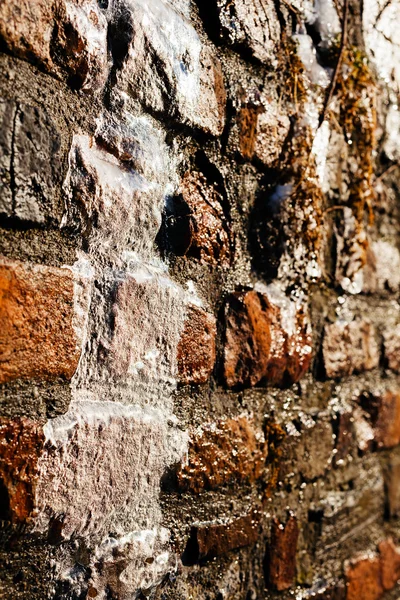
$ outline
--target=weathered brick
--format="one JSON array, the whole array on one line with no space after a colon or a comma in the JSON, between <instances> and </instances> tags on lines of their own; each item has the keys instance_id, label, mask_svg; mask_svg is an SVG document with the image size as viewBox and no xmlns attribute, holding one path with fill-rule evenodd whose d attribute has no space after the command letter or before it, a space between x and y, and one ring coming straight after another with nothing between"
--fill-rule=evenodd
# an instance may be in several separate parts
<instances>
[{"instance_id":1,"label":"weathered brick","mask_svg":"<svg viewBox=\"0 0 400 600\"><path fill-rule=\"evenodd\" d=\"M400 549L395 546L392 539L390 538L383 541L378 545L381 562L381 571L382 583L384 590L391 590L397 583L400 578Z\"/></svg>"},{"instance_id":2,"label":"weathered brick","mask_svg":"<svg viewBox=\"0 0 400 600\"><path fill-rule=\"evenodd\" d=\"M370 244L367 249L366 256L366 263L363 269L363 292L374 293L388 291L396 292L400 286L400 254L398 248L385 241L379 240Z\"/></svg>"},{"instance_id":3,"label":"weathered brick","mask_svg":"<svg viewBox=\"0 0 400 600\"><path fill-rule=\"evenodd\" d=\"M209 47L203 46L195 30L185 17L163 0L153 0L152 4L144 3L139 0L125 1L120 2L120 10L115 13L110 29L110 38L119 40L124 36L124 51L119 43L115 44L118 51L113 58L122 66L118 73L117 87L138 99L146 108L192 126L199 127L213 135L220 135L223 130L225 118L225 92L220 64L217 58ZM169 23L168 34L164 27L165 22ZM171 36L171 31L179 33L179 37Z\"/></svg>"},{"instance_id":4,"label":"weathered brick","mask_svg":"<svg viewBox=\"0 0 400 600\"><path fill-rule=\"evenodd\" d=\"M56 4L54 0L7 0L0 5L0 34L10 51L20 57L33 61L37 61L47 67L51 66L52 62L50 49Z\"/></svg>"},{"instance_id":5,"label":"weathered brick","mask_svg":"<svg viewBox=\"0 0 400 600\"><path fill-rule=\"evenodd\" d=\"M383 335L383 339L384 357L387 367L396 373L400 373L400 325L396 325L396 326L386 330Z\"/></svg>"},{"instance_id":6,"label":"weathered brick","mask_svg":"<svg viewBox=\"0 0 400 600\"><path fill-rule=\"evenodd\" d=\"M356 407L353 412L353 416L354 420L353 424L355 436L359 452L362 454L372 450L374 445L375 433L372 425L369 418L368 414L359 407Z\"/></svg>"},{"instance_id":7,"label":"weathered brick","mask_svg":"<svg viewBox=\"0 0 400 600\"><path fill-rule=\"evenodd\" d=\"M172 282L164 272L138 263L117 285L112 311L114 320L114 324L109 356L112 372L120 378L131 377L145 381L154 380L170 384L172 377L186 384L195 384L204 383L210 376L214 366L216 351L215 343L216 331L215 317L199 306L192 303L182 288Z\"/></svg>"},{"instance_id":8,"label":"weathered brick","mask_svg":"<svg viewBox=\"0 0 400 600\"><path fill-rule=\"evenodd\" d=\"M325 370L328 378L342 377L367 370L371 370L379 365L379 348L375 336L375 328L368 321L362 320L356 320L349 322L339 321L325 326L323 344L323 355Z\"/></svg>"},{"instance_id":9,"label":"weathered brick","mask_svg":"<svg viewBox=\"0 0 400 600\"><path fill-rule=\"evenodd\" d=\"M63 177L60 153L61 137L49 115L41 108L4 100L0 104L0 109L3 115L3 125L0 145L2 152L1 165L0 170L2 197L0 204L0 210L5 216L43 225L48 220L61 221L61 208L56 202L57 188L61 186Z\"/></svg>"},{"instance_id":10,"label":"weathered brick","mask_svg":"<svg viewBox=\"0 0 400 600\"><path fill-rule=\"evenodd\" d=\"M104 83L107 69L107 26L105 18L94 0L61 0L37 0L29 1L7 0L0 6L0 36L10 51L20 57L39 64L47 70L59 75L61 69L67 72L74 87L92 88Z\"/></svg>"},{"instance_id":11,"label":"weathered brick","mask_svg":"<svg viewBox=\"0 0 400 600\"><path fill-rule=\"evenodd\" d=\"M386 494L386 504L388 516L391 518L395 518L400 516L400 457L396 456L391 456L385 466L384 475Z\"/></svg>"},{"instance_id":12,"label":"weathered brick","mask_svg":"<svg viewBox=\"0 0 400 600\"><path fill-rule=\"evenodd\" d=\"M247 48L253 56L263 63L276 64L276 51L280 41L280 26L274 3L269 0L234 0L230 2L226 0L219 0L218 9L221 33L227 41L235 46Z\"/></svg>"},{"instance_id":13,"label":"weathered brick","mask_svg":"<svg viewBox=\"0 0 400 600\"><path fill-rule=\"evenodd\" d=\"M317 600L345 600L346 596L345 588L344 584L338 583L333 583L331 584L322 584L318 586L312 588L306 591L302 597L302 599L306 600L310 599Z\"/></svg>"},{"instance_id":14,"label":"weathered brick","mask_svg":"<svg viewBox=\"0 0 400 600\"><path fill-rule=\"evenodd\" d=\"M231 259L231 245L229 233L229 225L222 206L223 200L222 196L215 185L208 183L206 178L203 174L194 171L185 173L181 183L180 192L172 207L171 212L167 217L167 228L168 242L174 252L179 255L189 255L204 263L226 267L230 265Z\"/></svg>"},{"instance_id":15,"label":"weathered brick","mask_svg":"<svg viewBox=\"0 0 400 600\"><path fill-rule=\"evenodd\" d=\"M57 6L57 18L54 25L52 53L58 66L67 73L70 85L74 88L95 90L103 86L106 80L108 70L107 63L107 21L95 0L64 0Z\"/></svg>"},{"instance_id":16,"label":"weathered brick","mask_svg":"<svg viewBox=\"0 0 400 600\"><path fill-rule=\"evenodd\" d=\"M0 146L1 150L0 157L0 213L9 216L12 209L13 197L11 186L11 167L13 151L13 128L16 110L16 103L10 100L2 99L0 101Z\"/></svg>"},{"instance_id":17,"label":"weathered brick","mask_svg":"<svg viewBox=\"0 0 400 600\"><path fill-rule=\"evenodd\" d=\"M351 410L344 410L336 414L336 433L335 452L332 463L337 467L344 465L347 457L349 456L351 448L354 442L354 437L353 424L354 418Z\"/></svg>"},{"instance_id":18,"label":"weathered brick","mask_svg":"<svg viewBox=\"0 0 400 600\"><path fill-rule=\"evenodd\" d=\"M258 100L254 99L255 101L243 102L238 114L238 118L239 150L243 157L250 160L254 158L258 160L266 166L271 166L281 153L284 142L289 132L290 126L290 121L286 114L280 111L277 103L269 102L263 99Z\"/></svg>"},{"instance_id":19,"label":"weathered brick","mask_svg":"<svg viewBox=\"0 0 400 600\"><path fill-rule=\"evenodd\" d=\"M130 131L131 139L130 148L125 148L125 162L114 156L118 153L118 131L106 138L106 132L101 135L102 146L88 136L74 135L69 157L70 170L68 174L67 183L69 190L67 201L68 214L67 223L75 228L79 228L88 241L91 250L104 254L115 254L124 250L133 250L145 257L151 253L155 239L161 224L161 210L164 200L164 170L166 166L164 159L164 145L158 132L145 119L133 121ZM149 153L158 169L149 167ZM106 146L114 153L104 150L105 140L110 140ZM129 132L125 131L123 137L128 137ZM129 149L133 156L129 157Z\"/></svg>"},{"instance_id":20,"label":"weathered brick","mask_svg":"<svg viewBox=\"0 0 400 600\"><path fill-rule=\"evenodd\" d=\"M283 385L298 381L310 366L312 349L309 324L306 314L289 301L281 298L276 299L272 294L255 291L239 292L230 296L226 308L226 336L224 354L224 375L228 386L233 387L237 385L255 385L264 379L274 384Z\"/></svg>"},{"instance_id":21,"label":"weathered brick","mask_svg":"<svg viewBox=\"0 0 400 600\"><path fill-rule=\"evenodd\" d=\"M333 432L332 427L330 422L323 418L316 418L315 420L308 416L304 416L295 423L289 423L286 428L287 434L282 446L283 451L281 469L281 476L283 476L287 470L292 471L294 462L297 466L297 469L302 475L305 480L313 480L323 475L330 466L332 460L334 447Z\"/></svg>"},{"instance_id":22,"label":"weathered brick","mask_svg":"<svg viewBox=\"0 0 400 600\"><path fill-rule=\"evenodd\" d=\"M0 419L0 491L1 519L16 522L22 522L32 516L35 505L35 495L38 473L38 460L43 450L44 440L43 425L25 418L13 420Z\"/></svg>"},{"instance_id":23,"label":"weathered brick","mask_svg":"<svg viewBox=\"0 0 400 600\"><path fill-rule=\"evenodd\" d=\"M378 448L392 448L400 443L400 393L388 391L380 395L364 395L361 400L363 407L369 414L374 433L374 439Z\"/></svg>"},{"instance_id":24,"label":"weathered brick","mask_svg":"<svg viewBox=\"0 0 400 600\"><path fill-rule=\"evenodd\" d=\"M271 537L267 552L266 564L267 580L270 586L280 591L288 589L294 584L296 575L296 554L299 531L296 517L290 516L286 523L282 524L276 519L273 520L271 528Z\"/></svg>"},{"instance_id":25,"label":"weathered brick","mask_svg":"<svg viewBox=\"0 0 400 600\"><path fill-rule=\"evenodd\" d=\"M232 550L240 548L254 544L257 540L259 535L260 521L260 514L256 511L253 511L243 516L232 519L220 524L211 522L199 523L193 526L191 531L190 538L183 557L184 564L189 564L213 558L217 556L221 556Z\"/></svg>"},{"instance_id":26,"label":"weathered brick","mask_svg":"<svg viewBox=\"0 0 400 600\"><path fill-rule=\"evenodd\" d=\"M70 270L18 262L2 259L0 263L0 356L0 383L19 378L45 378L63 377L70 379L74 373L79 362L81 341L78 336L77 327L79 318L74 309L74 276Z\"/></svg>"},{"instance_id":27,"label":"weathered brick","mask_svg":"<svg viewBox=\"0 0 400 600\"><path fill-rule=\"evenodd\" d=\"M383 591L381 568L381 563L379 557L375 556L367 556L354 559L345 563L345 570L347 594L346 597L347 600L358 600L361 598L364 600L377 600L383 595Z\"/></svg>"},{"instance_id":28,"label":"weathered brick","mask_svg":"<svg viewBox=\"0 0 400 600\"><path fill-rule=\"evenodd\" d=\"M35 502L35 527L38 531L51 533L54 538L68 539L73 535L97 536L101 539L111 530L115 539L138 529L151 529L160 525L160 511L158 499L160 477L168 465L181 459L184 449L185 435L167 424L165 414L158 410L149 408L142 409L137 406L124 406L116 402L78 402L65 414L45 424L46 446L39 460Z\"/></svg>"},{"instance_id":29,"label":"weathered brick","mask_svg":"<svg viewBox=\"0 0 400 600\"><path fill-rule=\"evenodd\" d=\"M177 350L178 372L179 380L183 383L203 383L208 380L214 367L216 352L215 340L216 336L216 322L215 317L203 309L193 305L188 305L186 315L184 327L179 342Z\"/></svg>"},{"instance_id":30,"label":"weathered brick","mask_svg":"<svg viewBox=\"0 0 400 600\"><path fill-rule=\"evenodd\" d=\"M256 430L253 423L245 416L234 419L228 419L203 426L200 432L193 432L190 442L187 463L180 466L177 472L177 482L180 489L197 493L204 489L213 489L232 483L255 481L261 477L264 471L268 450L264 435Z\"/></svg>"}]
</instances>

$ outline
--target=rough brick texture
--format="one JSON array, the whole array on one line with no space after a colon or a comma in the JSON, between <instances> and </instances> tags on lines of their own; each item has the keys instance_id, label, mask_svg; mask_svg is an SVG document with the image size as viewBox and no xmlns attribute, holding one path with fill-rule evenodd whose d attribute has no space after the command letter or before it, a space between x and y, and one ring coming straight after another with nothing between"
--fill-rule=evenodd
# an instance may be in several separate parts
<instances>
[{"instance_id":1,"label":"rough brick texture","mask_svg":"<svg viewBox=\"0 0 400 600\"><path fill-rule=\"evenodd\" d=\"M0 264L0 280L1 292L0 319L1 323L0 344L1 353L0 372L0 381L4 382L19 378L47 378L63 377L70 379L76 370L80 355L79 341L74 324L74 277L70 270L16 262L3 259Z\"/></svg>"},{"instance_id":2,"label":"rough brick texture","mask_svg":"<svg viewBox=\"0 0 400 600\"><path fill-rule=\"evenodd\" d=\"M291 600L397 600L400 596L400 109L400 0L0 0L0 600Z\"/></svg>"}]
</instances>

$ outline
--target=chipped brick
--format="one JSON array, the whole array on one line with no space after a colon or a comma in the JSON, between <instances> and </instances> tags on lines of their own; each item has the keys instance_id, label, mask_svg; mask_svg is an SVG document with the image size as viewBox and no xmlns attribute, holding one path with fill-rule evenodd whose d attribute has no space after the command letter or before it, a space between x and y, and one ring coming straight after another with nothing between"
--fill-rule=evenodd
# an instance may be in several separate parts
<instances>
[{"instance_id":1,"label":"chipped brick","mask_svg":"<svg viewBox=\"0 0 400 600\"><path fill-rule=\"evenodd\" d=\"M74 276L70 270L18 262L2 259L0 263L0 291L1 295L0 310L0 383L19 378L33 378L48 379L58 377L71 378L79 362L81 341L76 331L77 319L74 309Z\"/></svg>"},{"instance_id":2,"label":"chipped brick","mask_svg":"<svg viewBox=\"0 0 400 600\"><path fill-rule=\"evenodd\" d=\"M263 435L255 429L253 424L247 417L239 417L235 419L228 419L204 426L200 432L193 434L189 443L188 463L180 466L177 472L177 482L180 489L197 493L204 489L213 489L232 483L255 481L261 477L264 471L265 463L268 453L268 449Z\"/></svg>"},{"instance_id":3,"label":"chipped brick","mask_svg":"<svg viewBox=\"0 0 400 600\"><path fill-rule=\"evenodd\" d=\"M213 315L194 305L188 305L184 328L178 345L177 354L179 380L183 383L192 383L196 384L206 382L210 376L214 367L216 351L215 343L216 331L216 321Z\"/></svg>"},{"instance_id":4,"label":"chipped brick","mask_svg":"<svg viewBox=\"0 0 400 600\"><path fill-rule=\"evenodd\" d=\"M368 321L362 320L356 320L349 322L339 321L325 326L323 344L323 356L326 373L328 378L341 377L372 369L378 366L379 362L379 348L375 338L375 328Z\"/></svg>"},{"instance_id":5,"label":"chipped brick","mask_svg":"<svg viewBox=\"0 0 400 600\"><path fill-rule=\"evenodd\" d=\"M267 579L270 585L279 591L289 589L294 583L296 575L296 554L299 531L296 517L291 516L285 524L281 524L276 518L272 521L270 542L267 551L266 565L267 575Z\"/></svg>"}]
</instances>

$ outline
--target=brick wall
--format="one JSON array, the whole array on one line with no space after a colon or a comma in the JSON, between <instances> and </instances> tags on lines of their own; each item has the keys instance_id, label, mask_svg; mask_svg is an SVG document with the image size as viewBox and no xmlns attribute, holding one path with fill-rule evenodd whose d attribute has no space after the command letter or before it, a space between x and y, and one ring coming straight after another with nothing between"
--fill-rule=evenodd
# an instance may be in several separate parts
<instances>
[{"instance_id":1,"label":"brick wall","mask_svg":"<svg viewBox=\"0 0 400 600\"><path fill-rule=\"evenodd\" d=\"M374 600L399 598L400 560L400 242L399 234L400 86L400 0L117 0L2 0L0 12L0 598L12 600L135 600L261 600L265 599Z\"/></svg>"}]
</instances>

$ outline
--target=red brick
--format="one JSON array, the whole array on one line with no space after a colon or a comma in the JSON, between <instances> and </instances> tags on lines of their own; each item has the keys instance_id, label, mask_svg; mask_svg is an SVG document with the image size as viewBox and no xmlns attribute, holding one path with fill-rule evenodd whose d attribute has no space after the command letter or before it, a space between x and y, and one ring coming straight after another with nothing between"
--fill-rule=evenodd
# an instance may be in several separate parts
<instances>
[{"instance_id":1,"label":"red brick","mask_svg":"<svg viewBox=\"0 0 400 600\"><path fill-rule=\"evenodd\" d=\"M105 81L107 66L107 25L105 19L94 0L73 0L68 2L52 0L7 0L0 5L0 35L11 52L20 57L39 64L54 73L59 74L61 69L66 71L75 87L96 87Z\"/></svg>"},{"instance_id":2,"label":"red brick","mask_svg":"<svg viewBox=\"0 0 400 600\"><path fill-rule=\"evenodd\" d=\"M375 329L368 321L362 320L356 320L351 322L344 322L340 321L326 326L324 331L323 348L323 355L325 370L328 378L341 377L372 369L378 366L379 362L379 349L375 337Z\"/></svg>"},{"instance_id":3,"label":"red brick","mask_svg":"<svg viewBox=\"0 0 400 600\"><path fill-rule=\"evenodd\" d=\"M228 419L204 426L200 433L193 433L189 445L188 459L187 464L180 467L177 473L177 481L180 489L197 493L204 489L215 489L226 484L253 481L258 479L263 475L268 451L264 436L254 428L253 423L245 416L234 419Z\"/></svg>"},{"instance_id":4,"label":"red brick","mask_svg":"<svg viewBox=\"0 0 400 600\"><path fill-rule=\"evenodd\" d=\"M199 523L192 527L191 535L183 559L185 564L189 564L223 555L232 550L248 546L255 543L259 537L260 519L260 514L256 511L252 511L246 515L230 520L222 524L216 524L208 522L204 523Z\"/></svg>"},{"instance_id":5,"label":"red brick","mask_svg":"<svg viewBox=\"0 0 400 600\"><path fill-rule=\"evenodd\" d=\"M369 557L361 557L345 563L345 570L347 594L346 597L347 600L377 600L382 596L384 591L382 583L381 564L379 557L375 556Z\"/></svg>"},{"instance_id":6,"label":"red brick","mask_svg":"<svg viewBox=\"0 0 400 600\"><path fill-rule=\"evenodd\" d=\"M50 47L55 16L56 0L8 0L1 3L0 8L0 34L10 51L19 57L37 61L48 68L51 64Z\"/></svg>"},{"instance_id":7,"label":"red brick","mask_svg":"<svg viewBox=\"0 0 400 600\"><path fill-rule=\"evenodd\" d=\"M18 262L2 259L0 265L0 383L18 378L39 378L48 379L58 377L71 378L77 367L80 355L79 341L74 326L76 324L74 310L74 277L70 270Z\"/></svg>"},{"instance_id":8,"label":"red brick","mask_svg":"<svg viewBox=\"0 0 400 600\"><path fill-rule=\"evenodd\" d=\"M273 384L282 385L294 383L302 377L309 367L311 360L311 341L308 321L304 312L289 306L289 300L286 306L273 303L267 294L254 291L236 293L229 297L226 309L226 337L224 353L224 373L226 382L229 387L240 385L255 385L264 379Z\"/></svg>"},{"instance_id":9,"label":"red brick","mask_svg":"<svg viewBox=\"0 0 400 600\"><path fill-rule=\"evenodd\" d=\"M178 345L177 354L179 380L183 383L189 384L190 383L197 384L206 382L210 376L214 367L216 351L215 343L216 333L216 322L214 316L200 308L194 305L188 305L184 328Z\"/></svg>"},{"instance_id":10,"label":"red brick","mask_svg":"<svg viewBox=\"0 0 400 600\"><path fill-rule=\"evenodd\" d=\"M44 445L43 425L25 418L12 420L0 419L0 489L1 503L6 514L2 514L0 518L18 522L24 521L31 516L35 507L35 493L37 481L37 469L38 461Z\"/></svg>"},{"instance_id":11,"label":"red brick","mask_svg":"<svg viewBox=\"0 0 400 600\"><path fill-rule=\"evenodd\" d=\"M182 181L180 190L184 208L177 206L182 215L178 215L176 221L178 227L175 232L170 228L172 248L175 248L174 237L179 245L179 254L186 254L195 258L201 262L213 265L229 266L231 261L231 244L229 234L229 226L222 207L223 199L216 186L208 182L203 174L194 171L185 173Z\"/></svg>"},{"instance_id":12,"label":"red brick","mask_svg":"<svg viewBox=\"0 0 400 600\"><path fill-rule=\"evenodd\" d=\"M400 549L395 546L392 539L390 538L379 543L379 551L381 559L381 572L383 588L388 591L394 588L400 578Z\"/></svg>"},{"instance_id":13,"label":"red brick","mask_svg":"<svg viewBox=\"0 0 400 600\"><path fill-rule=\"evenodd\" d=\"M275 518L272 523L270 543L267 552L267 569L268 581L271 586L279 591L289 589L294 583L296 575L296 557L297 543L299 532L297 519L292 515L284 525Z\"/></svg>"}]
</instances>

